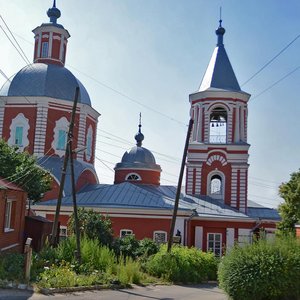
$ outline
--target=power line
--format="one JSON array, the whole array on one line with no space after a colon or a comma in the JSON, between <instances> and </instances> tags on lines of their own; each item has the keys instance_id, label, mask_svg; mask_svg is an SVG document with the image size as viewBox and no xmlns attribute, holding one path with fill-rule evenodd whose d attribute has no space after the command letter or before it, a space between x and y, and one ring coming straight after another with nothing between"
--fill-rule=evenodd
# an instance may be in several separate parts
<instances>
[{"instance_id":1,"label":"power line","mask_svg":"<svg viewBox=\"0 0 300 300\"><path fill-rule=\"evenodd\" d=\"M300 34L299 34L289 43L281 50L272 58L266 63L255 73L247 80L240 86L243 87L245 85L249 82L261 72L269 65L278 57L287 49L300 37Z\"/></svg>"},{"instance_id":2,"label":"power line","mask_svg":"<svg viewBox=\"0 0 300 300\"><path fill-rule=\"evenodd\" d=\"M261 92L250 99L249 102L252 101L260 96L271 89L279 83L285 79L290 76L294 73L299 69L300 69L300 66L297 67L285 75L274 83L272 84L267 88Z\"/></svg>"},{"instance_id":3,"label":"power line","mask_svg":"<svg viewBox=\"0 0 300 300\"><path fill-rule=\"evenodd\" d=\"M28 58L25 53L16 39L14 35L3 18L0 14L0 17L7 29L13 38L15 42L24 56L24 57L27 61L28 64L30 64L30 62Z\"/></svg>"}]
</instances>

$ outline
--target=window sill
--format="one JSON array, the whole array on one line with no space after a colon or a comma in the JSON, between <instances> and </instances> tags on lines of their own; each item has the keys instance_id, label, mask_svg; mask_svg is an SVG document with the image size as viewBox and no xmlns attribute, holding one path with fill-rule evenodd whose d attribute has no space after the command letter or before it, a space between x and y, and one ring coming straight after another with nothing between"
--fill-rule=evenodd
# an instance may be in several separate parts
<instances>
[{"instance_id":1,"label":"window sill","mask_svg":"<svg viewBox=\"0 0 300 300\"><path fill-rule=\"evenodd\" d=\"M7 233L15 231L13 230L15 229L8 228L4 228L4 232Z\"/></svg>"}]
</instances>

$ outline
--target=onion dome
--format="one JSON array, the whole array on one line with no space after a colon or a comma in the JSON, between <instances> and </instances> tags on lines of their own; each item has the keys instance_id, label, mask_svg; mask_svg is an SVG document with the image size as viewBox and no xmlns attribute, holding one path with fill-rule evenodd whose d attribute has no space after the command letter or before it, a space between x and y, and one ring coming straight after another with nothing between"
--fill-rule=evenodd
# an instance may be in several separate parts
<instances>
[{"instance_id":1,"label":"onion dome","mask_svg":"<svg viewBox=\"0 0 300 300\"><path fill-rule=\"evenodd\" d=\"M56 1L54 0L53 5L53 7L48 9L47 14L50 19L50 22L55 24L57 23L57 19L60 18L61 14L60 10L57 8L56 7Z\"/></svg>"},{"instance_id":2,"label":"onion dome","mask_svg":"<svg viewBox=\"0 0 300 300\"><path fill-rule=\"evenodd\" d=\"M139 183L144 183L159 184L160 178L161 167L157 164L154 156L151 151L141 146L144 139L144 136L141 131L141 120L140 118L139 129L137 134L135 135L136 145L129 150L125 152L120 163L117 163L115 167L115 183L123 182L128 180L133 181L139 181Z\"/></svg>"}]
</instances>

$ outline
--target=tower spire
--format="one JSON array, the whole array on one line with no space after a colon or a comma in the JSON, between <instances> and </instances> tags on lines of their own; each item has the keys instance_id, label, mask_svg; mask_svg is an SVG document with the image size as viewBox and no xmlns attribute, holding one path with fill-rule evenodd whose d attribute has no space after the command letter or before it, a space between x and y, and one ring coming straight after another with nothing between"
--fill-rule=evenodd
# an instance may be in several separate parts
<instances>
[{"instance_id":1,"label":"tower spire","mask_svg":"<svg viewBox=\"0 0 300 300\"><path fill-rule=\"evenodd\" d=\"M217 36L218 36L217 46L223 46L223 35L225 34L225 30L222 26L222 7L220 7L220 11L219 26L216 31L215 30Z\"/></svg>"},{"instance_id":2,"label":"tower spire","mask_svg":"<svg viewBox=\"0 0 300 300\"><path fill-rule=\"evenodd\" d=\"M61 15L61 14L60 10L56 8L56 0L54 0L53 3L53 4L52 8L49 8L47 12L48 17L50 18L50 22L54 24L57 24L57 20Z\"/></svg>"},{"instance_id":3,"label":"tower spire","mask_svg":"<svg viewBox=\"0 0 300 300\"><path fill-rule=\"evenodd\" d=\"M139 126L138 124L139 129L137 134L135 135L135 139L137 143L135 144L139 147L143 146L142 145L142 141L144 140L144 136L141 131L141 126L142 128L141 121L141 112L139 115Z\"/></svg>"}]
</instances>

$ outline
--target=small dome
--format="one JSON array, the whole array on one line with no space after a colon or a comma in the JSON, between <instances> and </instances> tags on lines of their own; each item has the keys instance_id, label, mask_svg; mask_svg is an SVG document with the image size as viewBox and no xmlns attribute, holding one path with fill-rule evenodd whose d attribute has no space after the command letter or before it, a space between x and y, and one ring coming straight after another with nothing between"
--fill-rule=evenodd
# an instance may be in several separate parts
<instances>
[{"instance_id":1,"label":"small dome","mask_svg":"<svg viewBox=\"0 0 300 300\"><path fill-rule=\"evenodd\" d=\"M143 147L135 146L130 150L125 152L120 163L117 164L115 169L124 168L132 168L132 169L136 168L161 170L160 166L156 164L156 162L153 154L147 149Z\"/></svg>"},{"instance_id":2,"label":"small dome","mask_svg":"<svg viewBox=\"0 0 300 300\"><path fill-rule=\"evenodd\" d=\"M78 102L84 104L91 106L91 102L88 94L85 88L82 84L67 68L58 65L39 63L34 63L23 68L11 79L4 84L0 91L0 96L42 96L65 100L74 101L76 87L79 86L80 90Z\"/></svg>"}]
</instances>

